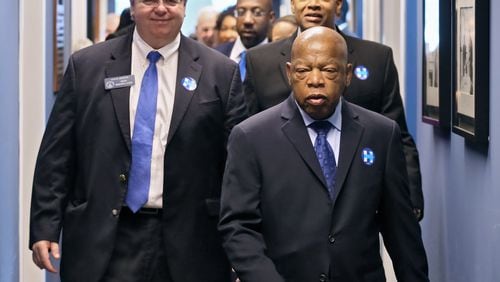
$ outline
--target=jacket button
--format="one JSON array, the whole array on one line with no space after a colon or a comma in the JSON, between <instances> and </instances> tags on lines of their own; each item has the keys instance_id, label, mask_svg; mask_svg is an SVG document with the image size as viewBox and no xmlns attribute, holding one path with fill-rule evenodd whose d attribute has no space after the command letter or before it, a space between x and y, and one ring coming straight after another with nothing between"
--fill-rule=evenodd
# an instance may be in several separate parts
<instances>
[{"instance_id":1,"label":"jacket button","mask_svg":"<svg viewBox=\"0 0 500 282\"><path fill-rule=\"evenodd\" d=\"M116 215L117 217L119 213L118 209L113 209L112 211L112 215L116 217Z\"/></svg>"},{"instance_id":2,"label":"jacket button","mask_svg":"<svg viewBox=\"0 0 500 282\"><path fill-rule=\"evenodd\" d=\"M120 174L119 176L120 182L125 183L127 179L125 174Z\"/></svg>"},{"instance_id":3,"label":"jacket button","mask_svg":"<svg viewBox=\"0 0 500 282\"><path fill-rule=\"evenodd\" d=\"M322 282L327 282L328 280L328 278L326 274L321 274L320 277L319 281Z\"/></svg>"},{"instance_id":4,"label":"jacket button","mask_svg":"<svg viewBox=\"0 0 500 282\"><path fill-rule=\"evenodd\" d=\"M333 235L329 235L329 238L328 239L330 243L334 243L335 241L335 239Z\"/></svg>"}]
</instances>

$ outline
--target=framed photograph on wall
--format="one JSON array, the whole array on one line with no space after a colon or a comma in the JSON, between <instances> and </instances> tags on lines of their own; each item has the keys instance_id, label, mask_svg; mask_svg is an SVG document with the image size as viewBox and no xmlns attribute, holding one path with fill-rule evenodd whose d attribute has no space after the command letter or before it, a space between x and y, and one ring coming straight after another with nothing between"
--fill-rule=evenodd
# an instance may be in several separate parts
<instances>
[{"instance_id":1,"label":"framed photograph on wall","mask_svg":"<svg viewBox=\"0 0 500 282\"><path fill-rule=\"evenodd\" d=\"M477 142L488 142L489 134L489 1L479 0L455 0L454 14L453 19L453 65L454 69L452 86L453 98L452 131L470 140Z\"/></svg>"},{"instance_id":2,"label":"framed photograph on wall","mask_svg":"<svg viewBox=\"0 0 500 282\"><path fill-rule=\"evenodd\" d=\"M450 126L451 112L451 39L451 0L424 0L424 17L423 76L422 111L422 121L449 130Z\"/></svg>"},{"instance_id":3,"label":"framed photograph on wall","mask_svg":"<svg viewBox=\"0 0 500 282\"><path fill-rule=\"evenodd\" d=\"M53 90L56 94L59 90L60 86L64 72L64 57L65 35L65 17L64 0L53 0L54 25L53 34Z\"/></svg>"}]
</instances>

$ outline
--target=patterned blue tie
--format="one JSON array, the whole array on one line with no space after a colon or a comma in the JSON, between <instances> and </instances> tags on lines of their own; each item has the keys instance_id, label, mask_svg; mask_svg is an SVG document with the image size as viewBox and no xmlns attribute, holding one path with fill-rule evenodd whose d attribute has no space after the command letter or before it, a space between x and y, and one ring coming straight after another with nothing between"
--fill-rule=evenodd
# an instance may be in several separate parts
<instances>
[{"instance_id":1,"label":"patterned blue tie","mask_svg":"<svg viewBox=\"0 0 500 282\"><path fill-rule=\"evenodd\" d=\"M150 182L153 139L157 106L158 84L158 77L156 63L162 55L156 51L152 51L146 56L150 62L142 80L139 98L135 118L133 135L131 144L132 158L129 177L128 189L125 202L130 209L135 213L147 202L148 198Z\"/></svg>"},{"instance_id":2,"label":"patterned blue tie","mask_svg":"<svg viewBox=\"0 0 500 282\"><path fill-rule=\"evenodd\" d=\"M335 175L336 173L336 163L334 153L330 145L327 140L327 135L329 131L333 126L329 121L316 121L309 125L317 134L317 136L314 144L314 148L324 176L326 180L328 190L330 198L333 199L334 197Z\"/></svg>"},{"instance_id":3,"label":"patterned blue tie","mask_svg":"<svg viewBox=\"0 0 500 282\"><path fill-rule=\"evenodd\" d=\"M246 51L244 51L240 53L239 69L240 71L241 81L243 82L245 78L246 74Z\"/></svg>"}]
</instances>

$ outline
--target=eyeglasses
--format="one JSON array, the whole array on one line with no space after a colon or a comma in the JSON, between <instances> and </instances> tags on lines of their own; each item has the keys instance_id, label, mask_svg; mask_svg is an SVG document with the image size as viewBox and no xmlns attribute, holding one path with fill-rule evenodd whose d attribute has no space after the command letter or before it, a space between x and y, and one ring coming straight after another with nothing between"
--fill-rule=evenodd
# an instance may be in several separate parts
<instances>
[{"instance_id":1,"label":"eyeglasses","mask_svg":"<svg viewBox=\"0 0 500 282\"><path fill-rule=\"evenodd\" d=\"M170 6L174 6L178 4L182 3L183 0L139 0L139 2L144 4L145 6L152 7L157 7L162 3L165 5Z\"/></svg>"},{"instance_id":2,"label":"eyeglasses","mask_svg":"<svg viewBox=\"0 0 500 282\"><path fill-rule=\"evenodd\" d=\"M261 17L265 16L268 12L263 10L263 9L257 7L257 8L248 9L244 8L237 8L234 12L235 17L239 18L244 17L247 12L250 12L253 17Z\"/></svg>"}]
</instances>

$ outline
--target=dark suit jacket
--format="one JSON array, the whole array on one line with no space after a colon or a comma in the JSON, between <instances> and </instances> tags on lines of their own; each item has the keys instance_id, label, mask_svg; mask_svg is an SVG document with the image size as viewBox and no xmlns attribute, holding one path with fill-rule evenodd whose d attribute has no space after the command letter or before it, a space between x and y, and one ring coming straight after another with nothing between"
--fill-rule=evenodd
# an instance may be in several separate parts
<instances>
[{"instance_id":1,"label":"dark suit jacket","mask_svg":"<svg viewBox=\"0 0 500 282\"><path fill-rule=\"evenodd\" d=\"M401 129L402 139L406 159L407 169L409 175L411 199L413 207L423 210L424 204L421 183L421 178L418 154L415 143L407 128L402 101L400 96L397 70L394 64L392 50L384 45L348 36L342 34L348 45L348 61L352 64L354 69L358 66L365 66L369 72L369 77L365 80L360 80L354 75L350 85L344 95L346 100L370 110L380 113L396 121ZM290 61L292 44L297 34L287 39L256 47L247 52L246 61L247 72L244 87L244 91L249 107L250 114L254 114L277 104L284 100L289 96L291 89L289 85L286 73L286 62Z\"/></svg>"},{"instance_id":2,"label":"dark suit jacket","mask_svg":"<svg viewBox=\"0 0 500 282\"><path fill-rule=\"evenodd\" d=\"M221 44L216 47L215 49L223 54L228 57L230 57L232 49L233 49L235 42L228 42Z\"/></svg>"},{"instance_id":3,"label":"dark suit jacket","mask_svg":"<svg viewBox=\"0 0 500 282\"><path fill-rule=\"evenodd\" d=\"M379 230L393 261L398 281L427 281L427 263L419 225L412 212L408 189L399 129L395 122L387 118L347 102L342 105L342 127L338 165L336 174L335 201L330 200L323 175L301 115L294 101L291 97L277 106L251 117L234 128L229 139L227 161L223 184L220 229L224 237L224 247L233 266L242 281L249 282L362 281L385 281L379 246ZM364 164L362 154L367 147L375 153L375 160L372 165Z\"/></svg>"},{"instance_id":4,"label":"dark suit jacket","mask_svg":"<svg viewBox=\"0 0 500 282\"><path fill-rule=\"evenodd\" d=\"M131 139L129 119L129 87L110 90L104 90L104 78L131 74L131 51L132 33L91 47L76 53L70 58L63 82L48 123L42 142L35 171L31 213L30 246L40 240L58 241L62 229L62 251L61 276L64 281L98 281L105 270L112 253L117 225L127 189L127 177L131 159L130 148ZM174 281L229 281L230 268L220 243L220 238L217 230L220 190L225 159L227 138L232 127L246 117L246 109L241 89L241 82L237 65L222 55L182 35L179 51L176 88L173 112L166 148L163 211L164 242L168 259L168 266ZM195 91L189 91L180 84L183 77L193 77L198 85Z\"/></svg>"}]
</instances>

